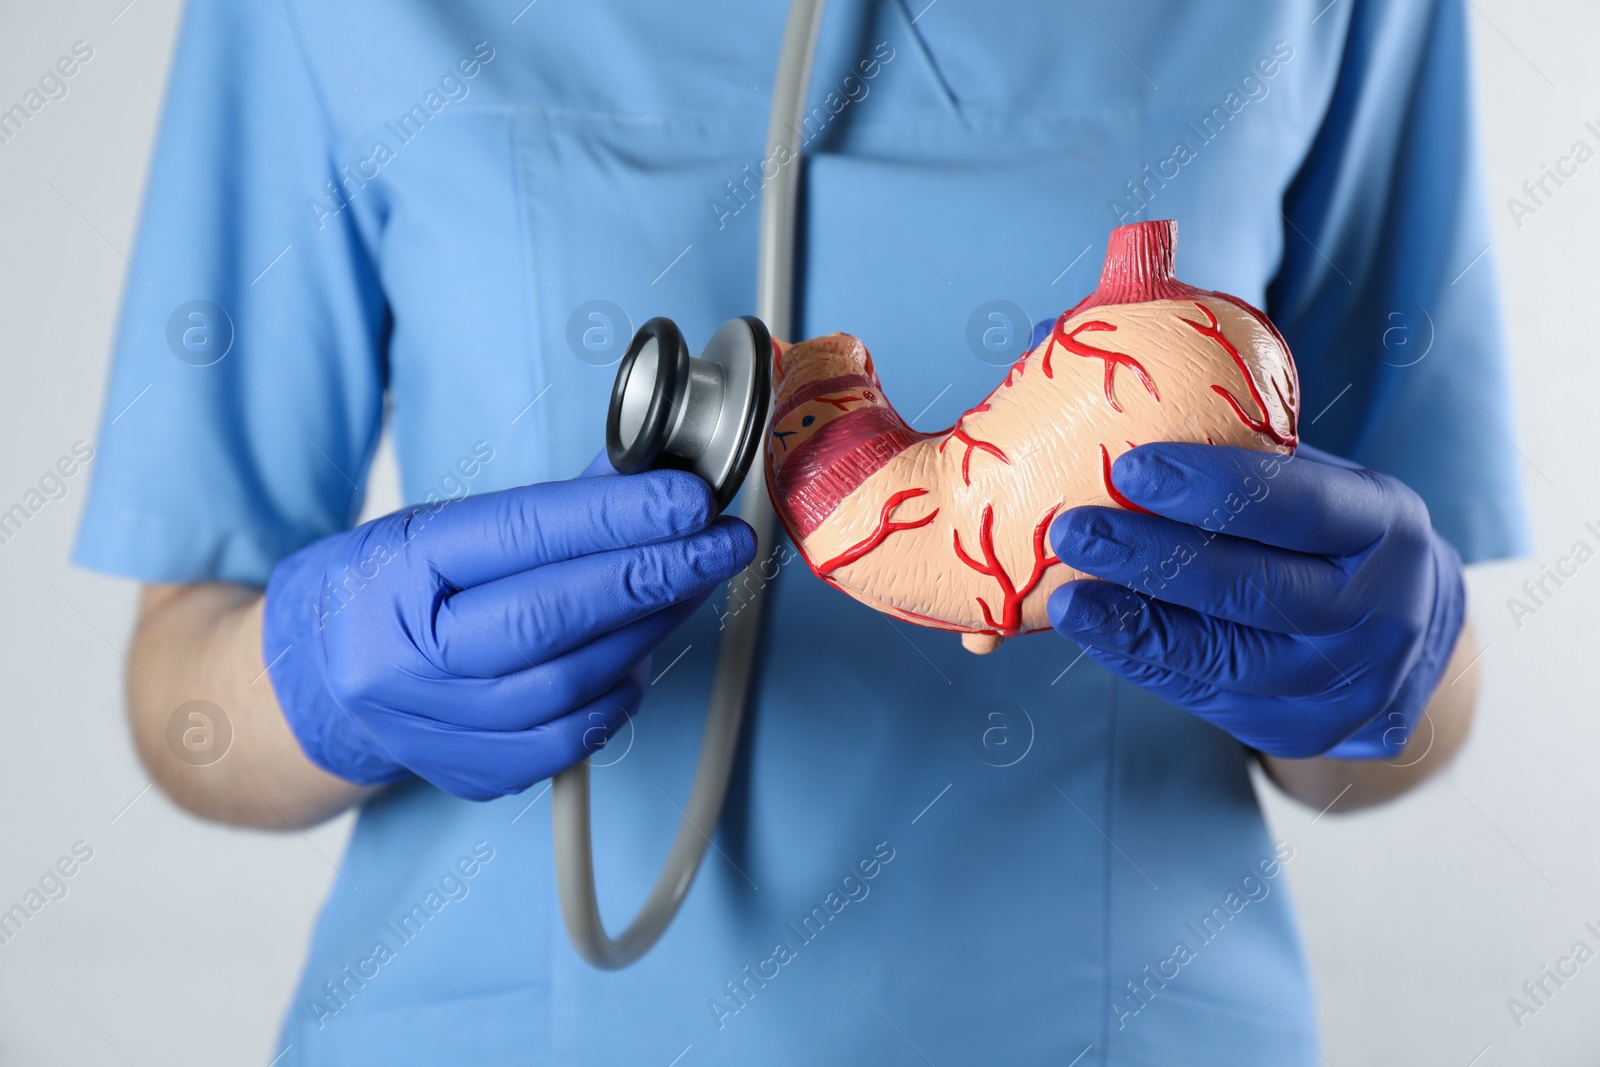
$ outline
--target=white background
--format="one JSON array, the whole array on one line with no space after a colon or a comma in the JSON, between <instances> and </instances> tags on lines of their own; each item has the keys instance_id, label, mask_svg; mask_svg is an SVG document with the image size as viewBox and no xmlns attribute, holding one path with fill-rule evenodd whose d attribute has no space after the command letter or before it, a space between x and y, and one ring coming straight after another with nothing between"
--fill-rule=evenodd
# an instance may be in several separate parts
<instances>
[{"instance_id":1,"label":"white background","mask_svg":"<svg viewBox=\"0 0 1600 1067\"><path fill-rule=\"evenodd\" d=\"M1269 796L1274 829L1297 848L1289 869L1314 967L1322 1014L1322 1054L1330 1065L1594 1064L1600 1057L1600 960L1588 964L1518 1029L1506 1001L1581 938L1600 948L1582 923L1600 920L1600 783L1597 779L1600 562L1590 563L1538 614L1515 627L1505 601L1585 532L1585 520L1600 522L1595 343L1595 244L1600 235L1600 161L1591 162L1534 216L1515 226L1504 201L1586 133L1583 122L1600 119L1600 11L1579 0L1538 5L1478 0L1470 14L1498 258L1510 325L1522 454L1536 536L1535 557L1476 569L1470 578L1487 686L1476 732L1462 760L1415 796L1377 814L1325 818ZM86 485L82 474L0 551L0 707L0 906L9 906L79 839L95 850L62 900L49 904L0 955L0 1064L267 1064L308 932L349 830L348 818L305 834L265 835L200 824L151 790L130 749L120 707L120 682L134 604L134 586L70 568L65 561ZM0 2L0 97L9 103L77 39L90 41L96 56L0 155L0 510L17 501L75 440L94 441L108 349L179 7L175 0L29 5ZM391 466L379 472L369 510L398 504Z\"/></svg>"}]
</instances>

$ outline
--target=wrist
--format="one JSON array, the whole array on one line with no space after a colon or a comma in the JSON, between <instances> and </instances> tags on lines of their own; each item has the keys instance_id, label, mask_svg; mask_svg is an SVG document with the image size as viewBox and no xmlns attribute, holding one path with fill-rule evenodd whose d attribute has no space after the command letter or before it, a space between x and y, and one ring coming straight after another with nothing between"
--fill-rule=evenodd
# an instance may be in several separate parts
<instances>
[{"instance_id":1,"label":"wrist","mask_svg":"<svg viewBox=\"0 0 1600 1067\"><path fill-rule=\"evenodd\" d=\"M1402 752L1442 680L1466 621L1466 596L1462 563L1455 548L1434 532L1432 560L1434 572L1432 613L1415 661L1388 705L1365 727L1324 754L1329 758L1352 761L1393 759Z\"/></svg>"},{"instance_id":2,"label":"wrist","mask_svg":"<svg viewBox=\"0 0 1600 1067\"><path fill-rule=\"evenodd\" d=\"M281 713L305 757L323 771L361 786L385 785L406 776L407 770L388 756L378 741L332 694L321 637L326 621L323 596L327 581L320 541L282 560L270 576L264 599L261 629L262 655Z\"/></svg>"}]
</instances>

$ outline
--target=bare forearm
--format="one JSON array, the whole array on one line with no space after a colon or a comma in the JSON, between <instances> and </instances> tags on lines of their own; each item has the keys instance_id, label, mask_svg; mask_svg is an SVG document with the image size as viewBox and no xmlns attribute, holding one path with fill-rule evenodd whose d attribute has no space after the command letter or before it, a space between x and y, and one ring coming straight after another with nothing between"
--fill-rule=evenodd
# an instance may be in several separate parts
<instances>
[{"instance_id":1,"label":"bare forearm","mask_svg":"<svg viewBox=\"0 0 1600 1067\"><path fill-rule=\"evenodd\" d=\"M221 583L146 587L126 678L130 725L140 758L156 783L179 805L204 818L241 825L280 829L316 824L360 801L372 791L327 774L305 758L281 713L261 655L262 592L254 588ZM224 755L184 748L184 729L209 730L219 737L225 728L189 718L175 731L168 724L180 705L199 700L216 706L233 734ZM204 706L189 709L214 718Z\"/></svg>"},{"instance_id":2,"label":"bare forearm","mask_svg":"<svg viewBox=\"0 0 1600 1067\"><path fill-rule=\"evenodd\" d=\"M1291 760L1262 755L1263 765L1269 776L1286 794L1312 807L1341 813L1382 804L1411 790L1449 764L1464 743L1470 731L1479 689L1476 642L1470 620L1462 629L1446 669L1406 747L1390 761L1350 761L1322 758Z\"/></svg>"}]
</instances>

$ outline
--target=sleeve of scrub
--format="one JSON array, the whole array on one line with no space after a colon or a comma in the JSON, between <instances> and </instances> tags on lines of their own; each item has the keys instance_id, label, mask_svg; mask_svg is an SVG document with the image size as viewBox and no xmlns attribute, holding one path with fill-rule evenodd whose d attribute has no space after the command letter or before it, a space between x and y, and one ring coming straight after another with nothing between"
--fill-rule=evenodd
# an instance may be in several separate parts
<instances>
[{"instance_id":1,"label":"sleeve of scrub","mask_svg":"<svg viewBox=\"0 0 1600 1067\"><path fill-rule=\"evenodd\" d=\"M1286 336L1300 366L1303 393L1301 434L1308 442L1404 480L1426 500L1436 529L1470 562L1520 554L1528 543L1500 302L1475 131L1463 0L1394 4L1359 0L1353 5L1341 68L1320 133L1284 200L1284 261L1268 295L1269 311Z\"/></svg>"},{"instance_id":2,"label":"sleeve of scrub","mask_svg":"<svg viewBox=\"0 0 1600 1067\"><path fill-rule=\"evenodd\" d=\"M264 585L276 561L311 541L352 524L361 506L363 480L381 426L387 310L358 223L359 197L337 213L311 209L313 199L328 204L337 173L330 121L309 64L316 62L276 4L190 0L182 27L145 195L132 269L127 277L87 503L73 557L85 567L152 582L232 581Z\"/></svg>"}]
</instances>

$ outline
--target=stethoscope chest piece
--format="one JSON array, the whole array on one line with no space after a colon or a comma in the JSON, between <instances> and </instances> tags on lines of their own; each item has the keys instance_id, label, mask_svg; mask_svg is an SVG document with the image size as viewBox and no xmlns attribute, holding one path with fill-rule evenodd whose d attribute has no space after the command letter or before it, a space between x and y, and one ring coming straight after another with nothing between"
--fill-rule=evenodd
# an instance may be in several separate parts
<instances>
[{"instance_id":1,"label":"stethoscope chest piece","mask_svg":"<svg viewBox=\"0 0 1600 1067\"><path fill-rule=\"evenodd\" d=\"M699 357L692 357L675 323L664 317L651 318L635 334L618 368L607 417L606 438L608 457L618 473L629 474L660 468L680 469L696 474L711 486L720 511L733 499L760 448L771 401L772 342L766 326L752 315L730 320L717 330Z\"/></svg>"},{"instance_id":2,"label":"stethoscope chest piece","mask_svg":"<svg viewBox=\"0 0 1600 1067\"><path fill-rule=\"evenodd\" d=\"M663 466L692 471L712 486L719 509L729 505L764 442L771 401L773 343L765 321L790 334L799 168L782 168L762 194L756 285L758 317L730 320L717 331L699 358L691 358L676 325L664 318L650 319L632 340L618 370L607 419L607 458L624 475ZM766 579L743 585L739 607L722 630L698 765L668 857L638 914L616 939L606 933L596 895L590 821L589 765L587 759L555 775L552 787L552 829L558 897L572 946L583 959L601 969L618 969L638 960L661 937L688 893L720 817L736 759L741 726L755 668ZM793 132L806 118L807 86L824 0L791 0L776 77L767 140L769 155L793 143ZM757 532L758 542L772 539L776 523L760 479L741 500L740 514Z\"/></svg>"}]
</instances>

